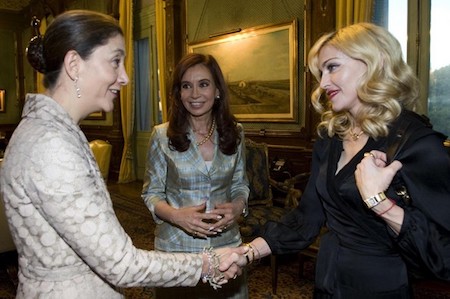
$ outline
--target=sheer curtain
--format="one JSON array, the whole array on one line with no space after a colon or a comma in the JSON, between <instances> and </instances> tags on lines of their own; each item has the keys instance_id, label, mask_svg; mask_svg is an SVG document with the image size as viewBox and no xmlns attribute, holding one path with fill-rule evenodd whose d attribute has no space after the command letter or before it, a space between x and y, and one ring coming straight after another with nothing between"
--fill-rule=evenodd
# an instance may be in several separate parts
<instances>
[{"instance_id":1,"label":"sheer curtain","mask_svg":"<svg viewBox=\"0 0 450 299\"><path fill-rule=\"evenodd\" d=\"M374 0L336 0L336 30L341 28L355 23L362 22L370 22L371 20L374 3Z\"/></svg>"},{"instance_id":2,"label":"sheer curtain","mask_svg":"<svg viewBox=\"0 0 450 299\"><path fill-rule=\"evenodd\" d=\"M133 32L133 9L132 5L133 1L124 0L120 0L120 5L119 9L120 17L119 22L124 34L125 40L126 53L125 66L129 79L128 85L122 88L120 99L121 111L122 127L124 142L124 147L121 162L118 183L126 183L136 180L134 161L133 148L132 149L133 141L134 111L134 101L133 99L134 83L133 75L134 71Z\"/></svg>"},{"instance_id":3,"label":"sheer curtain","mask_svg":"<svg viewBox=\"0 0 450 299\"><path fill-rule=\"evenodd\" d=\"M134 55L135 59L135 87L136 115L135 113L137 131L151 131L152 115L152 109L150 105L151 100L149 77L148 73L150 64L149 57L150 50L149 47L149 39L147 38L135 41Z\"/></svg>"}]
</instances>

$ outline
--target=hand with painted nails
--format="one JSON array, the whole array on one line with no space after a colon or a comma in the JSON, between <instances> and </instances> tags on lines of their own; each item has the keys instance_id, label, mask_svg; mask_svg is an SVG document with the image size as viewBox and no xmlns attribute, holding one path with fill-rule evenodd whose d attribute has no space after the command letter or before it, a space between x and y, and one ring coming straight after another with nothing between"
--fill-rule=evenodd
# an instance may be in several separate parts
<instances>
[{"instance_id":1,"label":"hand with painted nails","mask_svg":"<svg viewBox=\"0 0 450 299\"><path fill-rule=\"evenodd\" d=\"M223 217L215 223L214 222L213 229L215 231L220 232L224 231L233 225L236 224L239 218L242 214L244 202L240 200L233 200L235 201L219 204L212 210L210 212L216 215L222 215Z\"/></svg>"},{"instance_id":2,"label":"hand with painted nails","mask_svg":"<svg viewBox=\"0 0 450 299\"><path fill-rule=\"evenodd\" d=\"M215 223L223 218L223 216L219 214L212 211L205 213L206 204L205 203L195 206L185 207L174 209L173 218L173 223L187 232L198 238L205 238L209 236L217 235L221 231L217 231L214 227Z\"/></svg>"}]
</instances>

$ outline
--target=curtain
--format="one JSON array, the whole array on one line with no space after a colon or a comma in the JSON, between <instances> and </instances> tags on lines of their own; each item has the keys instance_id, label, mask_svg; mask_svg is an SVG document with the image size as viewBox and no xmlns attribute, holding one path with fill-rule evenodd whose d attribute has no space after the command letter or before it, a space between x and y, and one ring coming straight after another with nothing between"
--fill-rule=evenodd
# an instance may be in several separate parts
<instances>
[{"instance_id":1,"label":"curtain","mask_svg":"<svg viewBox=\"0 0 450 299\"><path fill-rule=\"evenodd\" d=\"M165 59L166 55L166 51L165 47L166 41L166 34L165 36L166 29L164 0L155 0L156 20L156 38L157 48L158 62L159 94L161 106L162 114L162 122L167 122L167 111L166 88L166 79L165 81L166 68L165 70L166 63Z\"/></svg>"},{"instance_id":2,"label":"curtain","mask_svg":"<svg viewBox=\"0 0 450 299\"><path fill-rule=\"evenodd\" d=\"M135 91L136 111L135 116L136 118L135 122L137 131L151 131L152 115L152 108L150 104L152 97L150 93L149 68L150 63L149 58L150 49L149 46L149 40L146 38L135 41L134 58L135 56Z\"/></svg>"},{"instance_id":3,"label":"curtain","mask_svg":"<svg viewBox=\"0 0 450 299\"><path fill-rule=\"evenodd\" d=\"M136 179L133 151L133 137L134 115L134 102L133 98L134 84L133 76L134 72L134 67L133 63L134 59L133 42L133 9L132 5L133 1L125 0L120 0L119 13L119 22L124 34L126 51L125 67L129 77L129 81L128 85L123 87L120 96L121 117L122 121L122 127L124 142L124 147L120 167L118 182L121 183L125 183L133 181Z\"/></svg>"},{"instance_id":4,"label":"curtain","mask_svg":"<svg viewBox=\"0 0 450 299\"><path fill-rule=\"evenodd\" d=\"M355 23L362 22L370 22L372 15L374 0L336 0L336 30L341 28Z\"/></svg>"}]
</instances>

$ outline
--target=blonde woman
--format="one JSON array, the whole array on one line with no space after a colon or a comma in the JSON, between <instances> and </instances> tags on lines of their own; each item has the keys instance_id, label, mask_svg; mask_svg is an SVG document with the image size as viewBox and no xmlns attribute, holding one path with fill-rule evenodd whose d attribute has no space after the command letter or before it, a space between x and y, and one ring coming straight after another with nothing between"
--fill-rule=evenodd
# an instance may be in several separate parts
<instances>
[{"instance_id":1,"label":"blonde woman","mask_svg":"<svg viewBox=\"0 0 450 299\"><path fill-rule=\"evenodd\" d=\"M312 97L313 105L322 117L318 127L318 138L314 146L311 177L298 207L280 223L268 222L261 237L251 241L249 248L257 258L273 253L278 254L296 252L312 244L323 226L328 226L328 233L321 236L316 268L315 298L362 298L385 299L412 298L411 275L418 274L450 280L450 161L443 144L445 136L432 130L422 118L413 112L418 100L418 80L403 59L399 43L388 31L373 24L360 23L326 34L317 41L309 53L309 67L319 83ZM397 192L401 186L404 192ZM403 196L407 190L409 197Z\"/></svg>"}]
</instances>

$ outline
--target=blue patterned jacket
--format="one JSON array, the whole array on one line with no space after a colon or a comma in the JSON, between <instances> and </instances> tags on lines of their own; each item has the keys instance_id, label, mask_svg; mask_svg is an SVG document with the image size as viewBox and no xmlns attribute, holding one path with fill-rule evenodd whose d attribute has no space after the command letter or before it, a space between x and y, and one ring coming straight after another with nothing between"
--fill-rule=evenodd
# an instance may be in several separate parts
<instances>
[{"instance_id":1,"label":"blue patterned jacket","mask_svg":"<svg viewBox=\"0 0 450 299\"><path fill-rule=\"evenodd\" d=\"M163 199L170 205L175 208L198 205L207 200L207 208L212 209L216 204L233 201L239 198L248 199L249 192L248 183L245 171L245 153L243 143L244 137L242 132L242 140L235 155L225 155L218 149L218 134L214 134L214 157L209 171L197 145L193 141L189 149L184 152L169 149L167 133L168 122L155 127L150 138L147 158L142 197L152 214L157 226L155 232L155 249L174 252L180 251L189 252L199 252L205 247L214 246L212 247L238 246L241 242L239 227L236 223L219 235L205 239L195 238L181 229L157 217L154 212L155 204ZM193 136L192 130L189 136Z\"/></svg>"}]
</instances>

